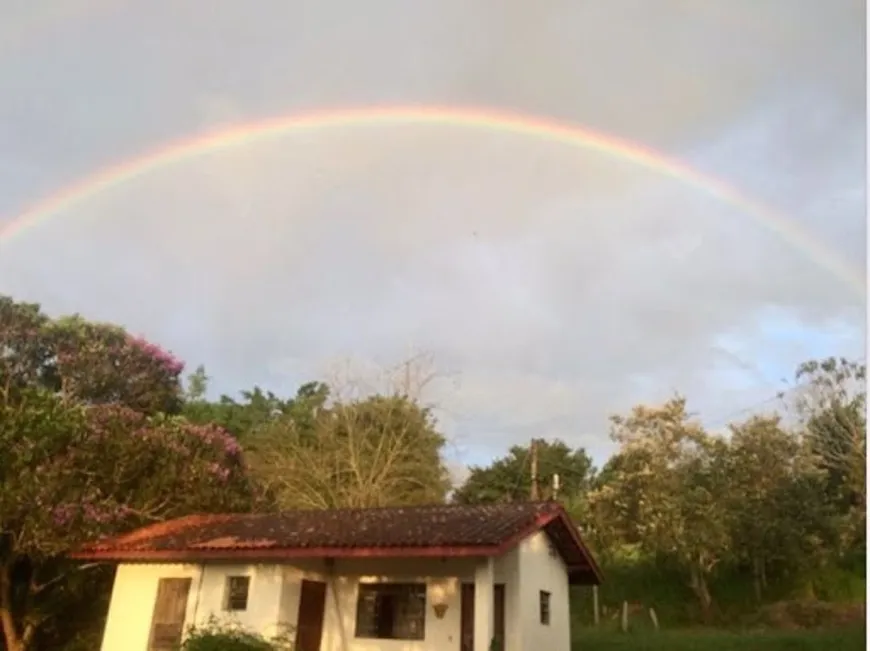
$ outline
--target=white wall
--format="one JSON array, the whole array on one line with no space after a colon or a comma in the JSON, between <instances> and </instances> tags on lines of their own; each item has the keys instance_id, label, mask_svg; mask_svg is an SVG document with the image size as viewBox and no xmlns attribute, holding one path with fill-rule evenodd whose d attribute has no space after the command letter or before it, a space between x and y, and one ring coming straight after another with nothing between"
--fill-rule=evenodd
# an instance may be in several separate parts
<instances>
[{"instance_id":1,"label":"white wall","mask_svg":"<svg viewBox=\"0 0 870 651\"><path fill-rule=\"evenodd\" d=\"M520 580L521 546L518 546L496 560L495 567L495 582L505 584L505 647L503 651L526 651L523 646L522 627L523 623L522 612L522 596L523 590ZM532 651L545 651L542 649L532 649Z\"/></svg>"},{"instance_id":2,"label":"white wall","mask_svg":"<svg viewBox=\"0 0 870 651\"><path fill-rule=\"evenodd\" d=\"M146 651L157 590L159 577L192 578L191 595L195 594L197 584L200 574L199 566L188 565L152 565L122 564L117 568L101 647L102 651ZM193 599L188 599L186 621L193 621Z\"/></svg>"},{"instance_id":3,"label":"white wall","mask_svg":"<svg viewBox=\"0 0 870 651\"><path fill-rule=\"evenodd\" d=\"M460 582L473 581L475 561L471 559L453 560L375 559L337 560L330 574L322 564L312 564L307 567L285 567L285 588L281 616L295 620L298 607L300 579L325 581L327 585L323 638L320 651L458 651L460 623ZM357 600L357 585L361 582L403 582L426 583L427 589L425 639L420 641L398 640L358 639L354 637ZM448 607L442 620L434 616L433 605L440 602L446 603Z\"/></svg>"},{"instance_id":4,"label":"white wall","mask_svg":"<svg viewBox=\"0 0 870 651\"><path fill-rule=\"evenodd\" d=\"M234 624L272 636L279 631L279 606L282 598L283 568L279 566L261 565L252 566L211 564L206 566L190 565L120 564L117 569L103 638L102 651L146 651L159 578L192 578L185 619L185 629L192 624L205 625L213 615L223 623ZM226 576L251 576L248 605L245 611L228 613L223 610Z\"/></svg>"},{"instance_id":5,"label":"white wall","mask_svg":"<svg viewBox=\"0 0 870 651\"><path fill-rule=\"evenodd\" d=\"M205 566L191 565L124 564L118 566L101 651L146 651L159 578L192 578L187 608L186 624L205 624L212 615L268 636L296 623L302 579L325 581L327 585L322 651L458 651L460 627L460 586L462 582L473 582L479 559L351 559L336 561L330 573L322 561L299 562L292 566L209 564ZM505 584L505 651L568 651L570 642L567 575L561 557L551 554L546 534L537 533L494 562L494 582ZM357 582L387 582L418 582L427 584L425 639L421 641L355 639ZM226 576L249 575L251 579L247 611L235 613L223 612ZM551 620L549 626L539 624L539 589L551 592ZM448 607L443 619L436 618L432 606L443 601Z\"/></svg>"},{"instance_id":6,"label":"white wall","mask_svg":"<svg viewBox=\"0 0 870 651\"><path fill-rule=\"evenodd\" d=\"M543 532L538 532L521 542L519 546L519 588L518 592L521 647L519 651L570 651L570 625L568 576L564 562L559 554L552 549L547 535ZM539 595L541 590L550 592L550 625L540 624Z\"/></svg>"}]
</instances>

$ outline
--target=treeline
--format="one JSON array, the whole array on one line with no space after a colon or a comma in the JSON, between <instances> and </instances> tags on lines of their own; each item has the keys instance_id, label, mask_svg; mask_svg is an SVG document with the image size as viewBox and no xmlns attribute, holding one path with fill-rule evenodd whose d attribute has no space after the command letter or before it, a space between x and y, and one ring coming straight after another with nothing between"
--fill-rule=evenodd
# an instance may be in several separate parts
<instances>
[{"instance_id":1,"label":"treeline","mask_svg":"<svg viewBox=\"0 0 870 651\"><path fill-rule=\"evenodd\" d=\"M443 456L446 441L405 372L375 393L313 381L290 396L279 396L256 387L235 397L207 398L208 377L201 367L184 379L184 363L157 346L110 324L95 323L78 316L51 319L36 306L0 296L0 623L6 650L61 649L72 651L97 648L111 586L112 568L81 566L64 561L64 551L84 541L187 513L427 503L449 500L476 502L527 499L531 488L529 450L518 446L486 468L474 468L464 485L452 488ZM758 416L733 426L731 437L715 437L690 418L681 398L656 408L640 407L612 421L619 452L598 471L586 453L554 440L536 444L539 477L561 476L560 496L581 526L611 578L601 592L604 605L624 599L643 602L652 593L638 577L667 577L673 592L689 591L701 617L716 616L721 576L746 577L759 601L799 585L813 586L820 572L842 567L864 553L864 367L838 359L803 365L787 420L775 415ZM579 593L578 613L592 613Z\"/></svg>"},{"instance_id":2,"label":"treeline","mask_svg":"<svg viewBox=\"0 0 870 651\"><path fill-rule=\"evenodd\" d=\"M602 605L613 614L623 601L664 612L671 621L734 621L766 602L789 599L863 600L866 547L866 441L864 364L837 358L802 364L796 374L797 385L782 397L783 413L759 414L729 426L727 434L713 434L688 413L685 400L678 397L658 406L637 406L625 415L611 417L611 435L619 449L598 472L587 455L560 442L536 441L538 477L560 476L560 496L584 532L610 579L602 588ZM530 493L530 449L518 447L486 468L475 468L454 497L462 502L478 502L523 499ZM579 619L590 620L594 614L587 592L575 599Z\"/></svg>"}]
</instances>

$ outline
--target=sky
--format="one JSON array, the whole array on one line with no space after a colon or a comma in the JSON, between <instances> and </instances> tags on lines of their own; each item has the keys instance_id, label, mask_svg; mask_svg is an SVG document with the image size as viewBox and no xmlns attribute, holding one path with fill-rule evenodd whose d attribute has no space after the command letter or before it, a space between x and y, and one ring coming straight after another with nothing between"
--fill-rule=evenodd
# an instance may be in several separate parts
<instances>
[{"instance_id":1,"label":"sky","mask_svg":"<svg viewBox=\"0 0 870 651\"><path fill-rule=\"evenodd\" d=\"M323 109L403 104L487 107L602 131L676 158L768 205L857 275L865 271L866 11L860 0L475 0L280 1L181 3L176 0L4 0L0 36L0 293L41 303L50 314L76 313L120 323L208 370L212 393L233 393L257 384L288 395L309 378L369 377L412 356L423 356L434 375L422 397L435 407L454 467L483 463L532 437L557 438L587 449L600 464L611 450L607 416L680 393L711 429L766 408L805 358L833 355L864 357L866 288L850 286L820 265L816 254L776 236L744 210L626 159L515 134L441 126L383 125L304 132L225 149L151 171L4 237L1 230L30 206L107 168L169 143L232 125Z\"/></svg>"}]
</instances>

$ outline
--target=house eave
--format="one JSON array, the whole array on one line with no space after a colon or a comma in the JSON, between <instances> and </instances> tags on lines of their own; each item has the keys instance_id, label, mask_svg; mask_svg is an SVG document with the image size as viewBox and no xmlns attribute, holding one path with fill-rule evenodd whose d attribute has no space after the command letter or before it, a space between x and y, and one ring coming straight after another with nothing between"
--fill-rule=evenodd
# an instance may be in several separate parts
<instances>
[{"instance_id":1,"label":"house eave","mask_svg":"<svg viewBox=\"0 0 870 651\"><path fill-rule=\"evenodd\" d=\"M388 547L366 548L243 548L163 550L82 550L68 554L69 559L96 562L160 562L247 561L285 561L309 559L398 558L464 558L498 556L503 552L502 546L455 546L451 547Z\"/></svg>"}]
</instances>

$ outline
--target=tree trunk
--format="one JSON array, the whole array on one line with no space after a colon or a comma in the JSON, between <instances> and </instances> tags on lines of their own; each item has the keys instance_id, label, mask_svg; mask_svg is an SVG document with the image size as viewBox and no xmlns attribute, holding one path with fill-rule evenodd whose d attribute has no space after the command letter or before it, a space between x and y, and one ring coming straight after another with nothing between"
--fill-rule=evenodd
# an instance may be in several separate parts
<instances>
[{"instance_id":1,"label":"tree trunk","mask_svg":"<svg viewBox=\"0 0 870 651\"><path fill-rule=\"evenodd\" d=\"M2 628L6 651L25 651L25 644L19 634L12 615L12 604L10 568L7 563L0 567L0 628Z\"/></svg>"},{"instance_id":2,"label":"tree trunk","mask_svg":"<svg viewBox=\"0 0 870 651\"><path fill-rule=\"evenodd\" d=\"M762 601L763 583L763 562L760 557L754 556L752 561L753 585L756 601L760 603Z\"/></svg>"},{"instance_id":3,"label":"tree trunk","mask_svg":"<svg viewBox=\"0 0 870 651\"><path fill-rule=\"evenodd\" d=\"M711 615L712 599L704 573L697 565L693 565L690 571L690 587L698 600L701 611L702 618L705 623L709 623Z\"/></svg>"},{"instance_id":4,"label":"tree trunk","mask_svg":"<svg viewBox=\"0 0 870 651\"><path fill-rule=\"evenodd\" d=\"M5 608L0 608L0 623L2 623L3 634L3 638L5 642L5 647L7 651L25 651L22 640L20 640L15 627L11 612Z\"/></svg>"}]
</instances>

